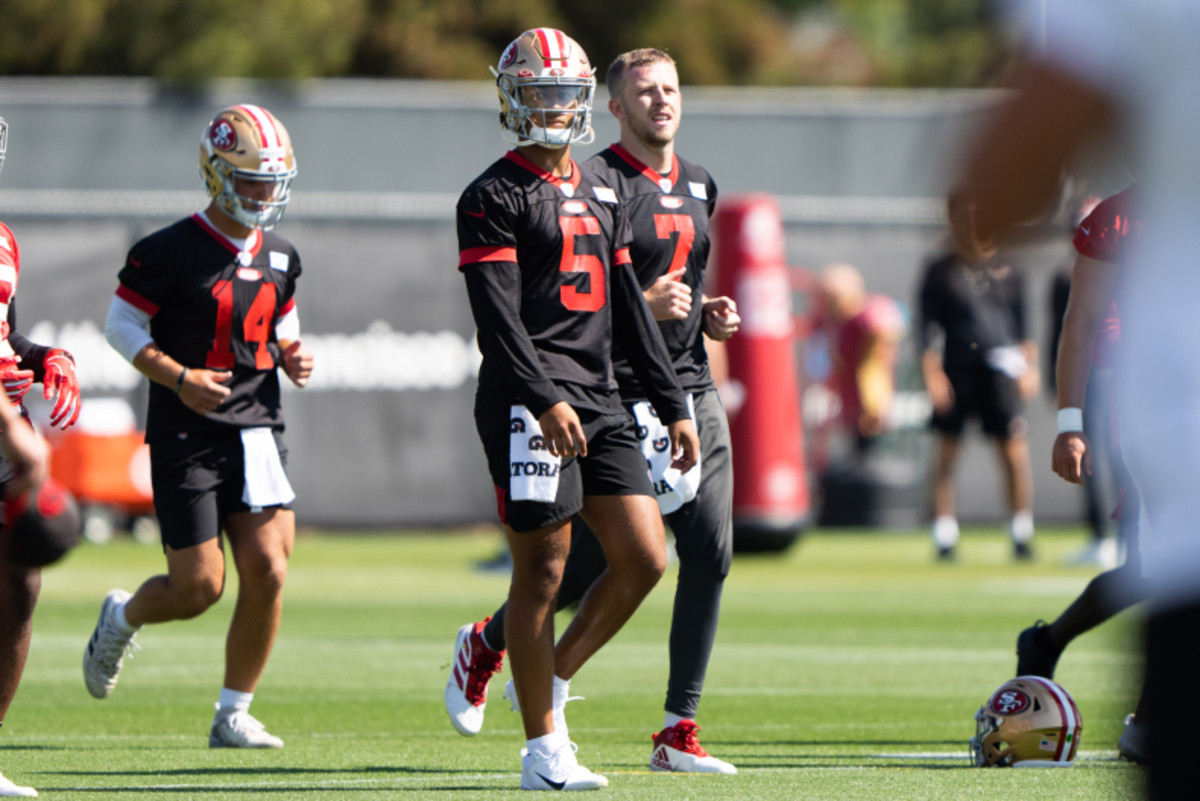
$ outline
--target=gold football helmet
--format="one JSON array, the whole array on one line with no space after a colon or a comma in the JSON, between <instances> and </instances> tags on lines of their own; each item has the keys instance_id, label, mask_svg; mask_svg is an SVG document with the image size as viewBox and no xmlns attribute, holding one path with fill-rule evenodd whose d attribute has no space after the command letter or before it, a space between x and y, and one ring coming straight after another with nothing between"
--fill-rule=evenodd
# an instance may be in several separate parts
<instances>
[{"instance_id":1,"label":"gold football helmet","mask_svg":"<svg viewBox=\"0 0 1200 801\"><path fill-rule=\"evenodd\" d=\"M572 39L557 29L539 28L525 31L507 46L497 68L490 68L497 79L502 137L515 145L538 145L551 148L560 148L573 143L588 144L595 138L591 123L592 105L596 83L594 71L583 49ZM570 114L570 123L565 127L551 127L546 118L560 118Z\"/></svg>"},{"instance_id":2,"label":"gold football helmet","mask_svg":"<svg viewBox=\"0 0 1200 801\"><path fill-rule=\"evenodd\" d=\"M1034 767L1071 767L1078 747L1083 722L1074 700L1061 686L1046 678L1029 675L1015 678L1004 683L976 713L977 732L970 742L974 765L981 767L995 766Z\"/></svg>"},{"instance_id":3,"label":"gold football helmet","mask_svg":"<svg viewBox=\"0 0 1200 801\"><path fill-rule=\"evenodd\" d=\"M224 108L205 126L200 147L200 172L209 194L229 216L247 227L269 230L278 224L289 200L291 183L297 173L292 145L285 127L266 109L253 105L242 104ZM258 190L246 195L248 188L258 185Z\"/></svg>"}]
</instances>

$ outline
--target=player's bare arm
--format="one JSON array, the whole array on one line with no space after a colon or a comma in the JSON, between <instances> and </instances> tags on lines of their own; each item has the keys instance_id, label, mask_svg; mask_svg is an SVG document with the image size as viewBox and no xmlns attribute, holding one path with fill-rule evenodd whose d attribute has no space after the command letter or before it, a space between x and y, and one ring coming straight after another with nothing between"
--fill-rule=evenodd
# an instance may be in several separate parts
<instances>
[{"instance_id":1,"label":"player's bare arm","mask_svg":"<svg viewBox=\"0 0 1200 801\"><path fill-rule=\"evenodd\" d=\"M703 323L704 334L711 339L717 341L724 341L730 338L738 330L741 320L740 316L737 312L736 302L731 298L724 296L710 298L702 296L704 318Z\"/></svg>"},{"instance_id":2,"label":"player's bare arm","mask_svg":"<svg viewBox=\"0 0 1200 801\"><path fill-rule=\"evenodd\" d=\"M1056 366L1057 404L1059 409L1075 408L1083 410L1097 330L1111 304L1116 269L1114 265L1080 255L1073 266L1071 290L1064 318ZM1092 453L1089 440L1081 430L1058 433L1052 448L1052 471L1067 481L1082 485L1092 473Z\"/></svg>"},{"instance_id":3,"label":"player's bare arm","mask_svg":"<svg viewBox=\"0 0 1200 801\"><path fill-rule=\"evenodd\" d=\"M656 321L686 319L692 307L692 288L681 281L686 271L686 265L661 276L643 293L647 304Z\"/></svg>"},{"instance_id":4,"label":"player's bare arm","mask_svg":"<svg viewBox=\"0 0 1200 801\"><path fill-rule=\"evenodd\" d=\"M172 389L187 407L198 414L205 415L217 409L232 391L223 384L233 375L229 370L211 370L204 368L186 368L164 352L156 344L152 343L143 347L134 358L133 365L150 380Z\"/></svg>"},{"instance_id":5,"label":"player's bare arm","mask_svg":"<svg viewBox=\"0 0 1200 801\"><path fill-rule=\"evenodd\" d=\"M922 355L921 363L923 376L927 392L934 410L939 413L947 411L954 404L954 394L948 378L943 368L940 355L936 351L925 350Z\"/></svg>"},{"instance_id":6,"label":"player's bare arm","mask_svg":"<svg viewBox=\"0 0 1200 801\"><path fill-rule=\"evenodd\" d=\"M293 384L300 388L306 387L314 366L314 357L311 351L304 347L300 339L286 340L281 339L279 343L282 350L282 366L286 374Z\"/></svg>"}]
</instances>

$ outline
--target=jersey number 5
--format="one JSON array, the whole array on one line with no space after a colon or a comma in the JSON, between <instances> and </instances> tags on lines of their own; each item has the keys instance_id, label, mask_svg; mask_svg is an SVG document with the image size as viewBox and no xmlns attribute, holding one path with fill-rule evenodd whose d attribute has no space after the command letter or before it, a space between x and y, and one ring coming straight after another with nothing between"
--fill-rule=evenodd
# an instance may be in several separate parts
<instances>
[{"instance_id":1,"label":"jersey number 5","mask_svg":"<svg viewBox=\"0 0 1200 801\"><path fill-rule=\"evenodd\" d=\"M575 247L577 236L598 235L602 233L599 221L594 217L560 217L560 225L564 242L559 272L573 273L584 272L589 276L590 289L585 291L574 285L560 286L560 298L564 306L571 311L597 311L605 306L606 294L604 264L597 255L577 253Z\"/></svg>"},{"instance_id":2,"label":"jersey number 5","mask_svg":"<svg viewBox=\"0 0 1200 801\"><path fill-rule=\"evenodd\" d=\"M274 285L262 283L242 322L242 331L244 342L255 345L255 368L261 370L271 369L276 366L267 346L276 305L276 293ZM217 310L213 349L207 353L206 366L210 369L232 369L235 364L235 356L232 349L232 329L234 321L234 288L232 280L220 280L213 286L212 295L217 301Z\"/></svg>"}]
</instances>

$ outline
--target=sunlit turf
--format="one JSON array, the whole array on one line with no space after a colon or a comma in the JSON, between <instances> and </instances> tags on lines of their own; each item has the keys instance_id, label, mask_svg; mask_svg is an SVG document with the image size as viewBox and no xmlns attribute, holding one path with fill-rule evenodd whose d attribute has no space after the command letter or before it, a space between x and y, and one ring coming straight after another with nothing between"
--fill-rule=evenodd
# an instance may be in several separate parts
<instances>
[{"instance_id":1,"label":"sunlit turf","mask_svg":"<svg viewBox=\"0 0 1200 801\"><path fill-rule=\"evenodd\" d=\"M1078 639L1064 655L1056 678L1075 696L1084 717L1081 760L1069 771L980 770L968 766L966 741L974 731L973 712L1013 671L1015 635L1039 617L1051 619L1085 586L1095 569L1062 567L1065 556L1085 542L1082 530L1039 531L1034 563L1014 563L1000 529L967 530L956 564L936 564L926 533L811 532L783 555L738 555L726 585L722 622L699 717L704 747L741 770L735 777L668 775L649 771L650 735L661 726L674 567L627 627L576 676L568 717L581 762L609 777L605 798L982 800L987 798L1126 799L1138 796L1142 772L1115 757L1122 717L1134 707L1138 666L1137 612L1129 612ZM105 591L118 586L131 590L163 565L161 552L123 539L106 546L84 545L46 574L26 676L0 736L0 771L52 799L396 799L517 797L522 739L519 719L499 696L508 668L495 683L484 732L463 739L448 725L441 699L456 629L491 612L507 592L507 576L474 569L500 546L497 533L444 533L398 535L304 534L298 542L287 585L283 628L252 711L287 742L282 752L209 751L206 731L221 680L224 640L237 576L220 605L196 620L146 628L112 698L96 702L83 689L80 660Z\"/></svg>"}]
</instances>

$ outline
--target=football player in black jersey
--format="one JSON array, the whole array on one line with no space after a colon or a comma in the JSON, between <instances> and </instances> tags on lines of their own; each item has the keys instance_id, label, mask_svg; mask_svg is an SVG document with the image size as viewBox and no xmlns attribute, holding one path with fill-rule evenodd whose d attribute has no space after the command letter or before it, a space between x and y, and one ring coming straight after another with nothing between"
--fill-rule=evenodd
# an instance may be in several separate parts
<instances>
[{"instance_id":1,"label":"football player in black jersey","mask_svg":"<svg viewBox=\"0 0 1200 801\"><path fill-rule=\"evenodd\" d=\"M4 398L0 403L0 489L6 502L47 477L46 446L22 417L21 400L34 382L44 383L44 398L56 400L50 415L50 424L64 430L76 422L80 407L80 390L71 355L64 350L35 344L16 330L15 297L19 283L21 264L19 246L11 230L0 222L0 377ZM0 553L0 720L1 724L19 686L30 644L32 617L41 587L41 569L20 564L9 557L11 531L6 533ZM17 785L0 774L0 797L36 797L34 788ZM6 158L8 125L0 117L0 168Z\"/></svg>"},{"instance_id":2,"label":"football player in black jersey","mask_svg":"<svg viewBox=\"0 0 1200 801\"><path fill-rule=\"evenodd\" d=\"M609 109L620 122L620 140L584 164L600 183L614 190L631 221L631 260L648 305L657 320L682 388L691 395L701 442L701 464L694 468L699 484L695 496L682 504L673 487L655 474L654 488L675 536L680 565L669 645L670 668L663 729L656 736L649 761L655 770L734 774L735 766L708 754L698 742L695 717L716 632L722 588L732 558L732 466L728 423L709 370L704 338L722 342L735 332L740 321L732 299L702 296L709 246L708 223L716 204L717 188L707 170L674 154L674 145L682 110L678 74L672 57L658 49L639 49L619 55L608 68ZM605 567L604 553L582 519L575 517L570 554L556 605L561 609L578 602ZM640 420L649 418L634 407L647 404L647 394L618 347L613 360L623 402ZM501 607L483 627L481 657L492 651L491 665L505 648L506 607ZM638 429L645 442L650 433L644 425ZM480 683L491 677L478 669Z\"/></svg>"},{"instance_id":3,"label":"football player in black jersey","mask_svg":"<svg viewBox=\"0 0 1200 801\"><path fill-rule=\"evenodd\" d=\"M131 248L106 320L107 341L150 380L146 437L151 453L153 495L167 561L167 574L151 577L132 595L120 589L109 592L83 659L85 682L92 696L106 699L115 687L125 654L133 652L135 635L142 625L196 617L217 602L223 592L226 575L223 536L227 536L241 581L227 640L224 682L210 732L209 747L279 748L284 744L248 712L253 693L267 661L281 618L281 593L294 540L293 492L286 477L278 367L300 388L306 385L313 366L312 354L301 345L294 293L302 267L293 245L272 232L285 210L296 169L290 138L282 124L264 108L245 104L224 108L205 126L200 147L200 167L211 202L203 211L148 236Z\"/></svg>"},{"instance_id":4,"label":"football player in black jersey","mask_svg":"<svg viewBox=\"0 0 1200 801\"><path fill-rule=\"evenodd\" d=\"M671 368L670 358L629 262L629 229L613 188L599 184L571 159L570 144L590 141L594 72L581 47L559 30L542 28L525 31L503 52L497 72L503 136L518 146L486 170L462 193L457 210L460 259L482 354L475 413L513 560L506 634L526 737L521 786L525 789L590 789L608 782L576 762L563 715L570 680L587 659L621 628L666 569L665 532L631 418L622 406L612 362L613 343L618 342L667 430L665 444L683 473L697 462L699 443L684 394ZM556 644L553 629L555 603L571 538L571 518L579 512L589 521L608 556L608 568L593 585L574 620ZM460 630L445 698L452 722L463 733L477 732L487 681L481 687L470 670L473 654L485 655L479 639L482 624L467 624Z\"/></svg>"}]
</instances>

